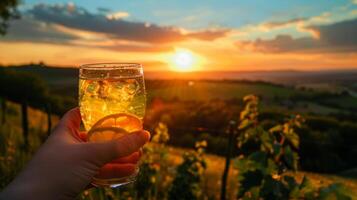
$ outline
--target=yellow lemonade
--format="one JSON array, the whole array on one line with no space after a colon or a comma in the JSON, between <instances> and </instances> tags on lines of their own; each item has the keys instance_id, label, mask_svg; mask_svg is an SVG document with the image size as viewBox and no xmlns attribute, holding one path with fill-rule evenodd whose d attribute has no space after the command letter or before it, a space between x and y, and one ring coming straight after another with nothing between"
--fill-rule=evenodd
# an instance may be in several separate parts
<instances>
[{"instance_id":1,"label":"yellow lemonade","mask_svg":"<svg viewBox=\"0 0 357 200\"><path fill-rule=\"evenodd\" d=\"M146 100L144 83L142 75L137 77L127 78L96 79L80 78L79 85L79 98L81 114L85 129L89 131L95 123L106 116L114 114L123 113L131 114L142 120L145 113ZM126 129L126 127L122 127L120 128ZM126 130L130 132L132 130Z\"/></svg>"},{"instance_id":2,"label":"yellow lemonade","mask_svg":"<svg viewBox=\"0 0 357 200\"><path fill-rule=\"evenodd\" d=\"M86 140L92 142L98 142L112 140L142 129L142 120L145 114L146 98L145 88L142 67L137 64L121 64L109 63L107 64L93 64L81 66L79 78L79 104L82 121L87 133ZM138 169L136 165L136 170L129 173L123 177L111 178L106 178L94 177L92 184L99 186L110 186L114 187L126 184L134 181L138 173ZM120 164L116 167L121 167Z\"/></svg>"}]
</instances>

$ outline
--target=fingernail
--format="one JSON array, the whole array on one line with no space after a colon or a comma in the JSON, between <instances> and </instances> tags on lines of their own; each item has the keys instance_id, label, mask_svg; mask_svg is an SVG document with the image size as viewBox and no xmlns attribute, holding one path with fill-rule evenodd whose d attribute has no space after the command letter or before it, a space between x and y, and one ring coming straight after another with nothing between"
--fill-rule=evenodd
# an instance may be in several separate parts
<instances>
[{"instance_id":1,"label":"fingernail","mask_svg":"<svg viewBox=\"0 0 357 200\"><path fill-rule=\"evenodd\" d=\"M147 131L146 130L142 131L144 134L147 141L151 140L150 139L150 133Z\"/></svg>"}]
</instances>

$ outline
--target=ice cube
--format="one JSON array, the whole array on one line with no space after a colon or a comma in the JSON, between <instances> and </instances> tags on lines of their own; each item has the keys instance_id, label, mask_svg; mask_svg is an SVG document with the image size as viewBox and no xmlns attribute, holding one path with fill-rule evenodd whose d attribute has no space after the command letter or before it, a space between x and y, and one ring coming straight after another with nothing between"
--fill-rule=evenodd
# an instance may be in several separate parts
<instances>
[{"instance_id":1,"label":"ice cube","mask_svg":"<svg viewBox=\"0 0 357 200\"><path fill-rule=\"evenodd\" d=\"M139 82L138 84L137 80L133 79L128 79L130 80L127 80L125 84L123 90L124 88L125 93L131 96L135 95L137 91L139 88Z\"/></svg>"},{"instance_id":2,"label":"ice cube","mask_svg":"<svg viewBox=\"0 0 357 200\"><path fill-rule=\"evenodd\" d=\"M99 85L98 91L97 92L99 97L102 98L107 98L109 96L110 92L110 84L107 83L109 82L104 80L102 81L98 81Z\"/></svg>"}]
</instances>

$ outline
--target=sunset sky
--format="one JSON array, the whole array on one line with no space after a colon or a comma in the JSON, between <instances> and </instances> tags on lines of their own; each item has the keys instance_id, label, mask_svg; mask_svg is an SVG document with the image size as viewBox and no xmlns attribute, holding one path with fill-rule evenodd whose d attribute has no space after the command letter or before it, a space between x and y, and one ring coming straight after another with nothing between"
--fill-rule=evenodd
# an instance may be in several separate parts
<instances>
[{"instance_id":1,"label":"sunset sky","mask_svg":"<svg viewBox=\"0 0 357 200\"><path fill-rule=\"evenodd\" d=\"M19 8L22 14L21 19L12 21L6 36L0 36L0 64L23 64L42 61L51 65L75 67L85 63L102 62L136 62L143 63L146 70L173 70L180 71L203 70L283 70L287 69L304 70L357 69L357 0L248 0L204 0L200 1L178 0L103 0L81 0L71 1L53 0L49 1L31 0L23 0Z\"/></svg>"}]
</instances>

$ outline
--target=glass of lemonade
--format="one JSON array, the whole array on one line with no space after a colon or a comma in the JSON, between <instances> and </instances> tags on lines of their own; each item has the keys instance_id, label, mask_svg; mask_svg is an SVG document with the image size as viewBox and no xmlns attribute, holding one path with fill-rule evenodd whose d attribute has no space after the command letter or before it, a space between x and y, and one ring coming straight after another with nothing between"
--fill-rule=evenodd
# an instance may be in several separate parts
<instances>
[{"instance_id":1,"label":"glass of lemonade","mask_svg":"<svg viewBox=\"0 0 357 200\"><path fill-rule=\"evenodd\" d=\"M79 81L79 106L83 124L87 134L85 140L96 142L111 140L119 138L134 131L142 130L142 121L145 113L146 97L143 73L143 69L140 64L130 63L100 63L96 64L88 64L80 66ZM126 177L111 179L103 179L95 176L93 180L93 185L100 186L109 186L114 187L126 184L135 181L139 169L136 165L135 171Z\"/></svg>"}]
</instances>

